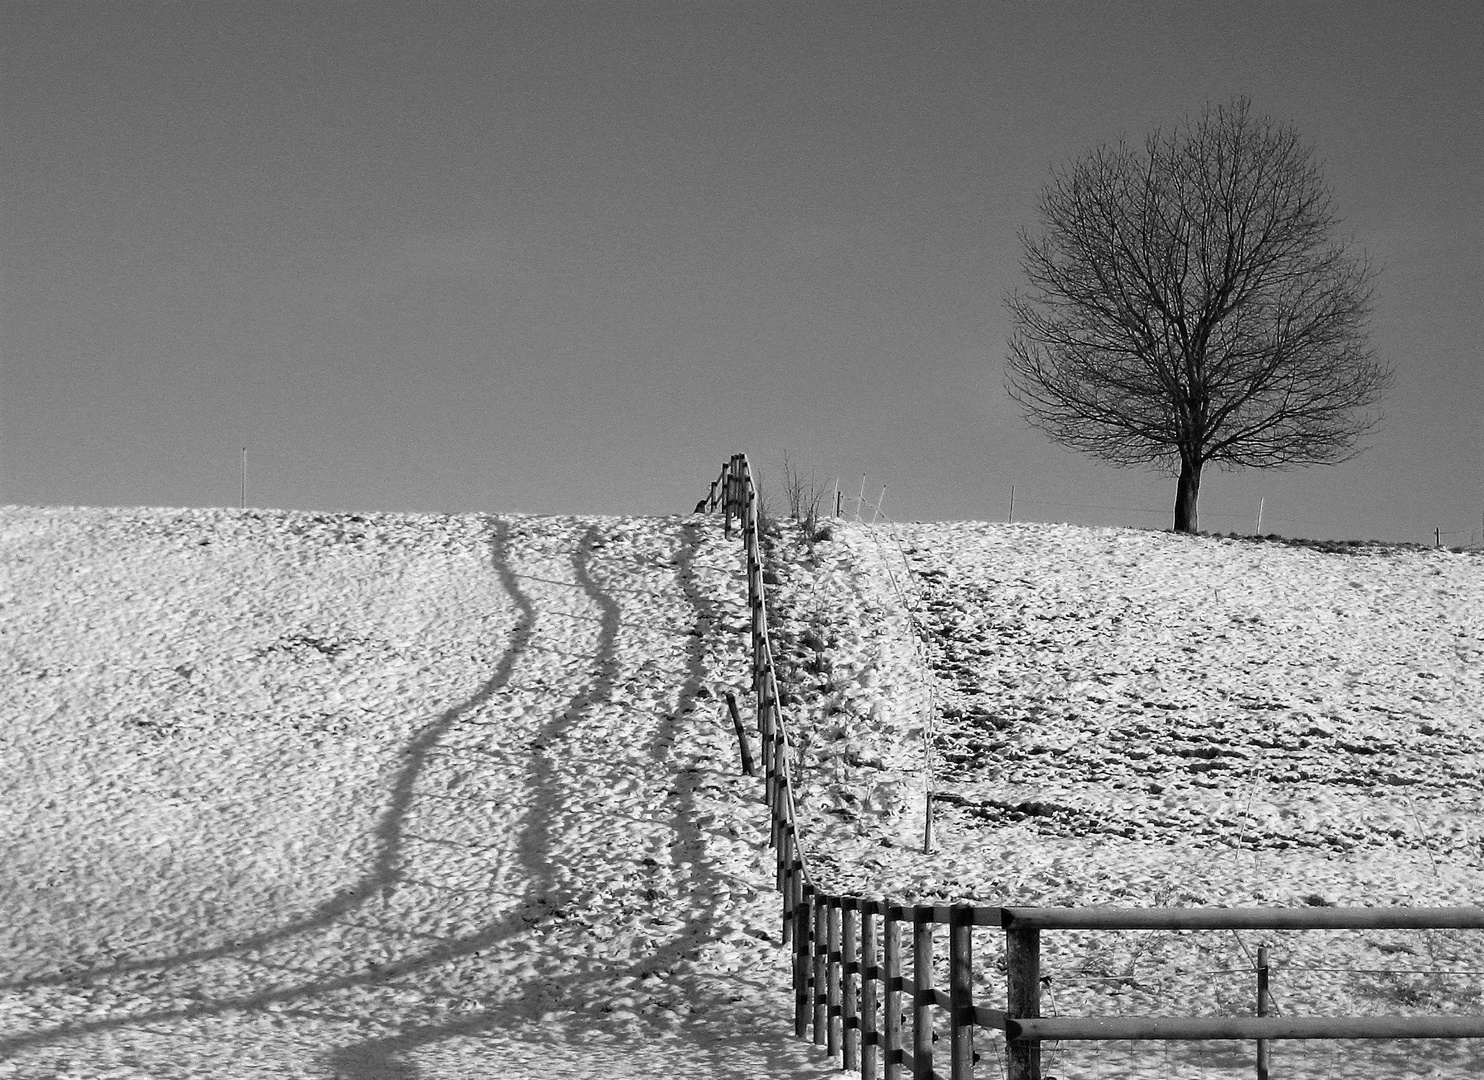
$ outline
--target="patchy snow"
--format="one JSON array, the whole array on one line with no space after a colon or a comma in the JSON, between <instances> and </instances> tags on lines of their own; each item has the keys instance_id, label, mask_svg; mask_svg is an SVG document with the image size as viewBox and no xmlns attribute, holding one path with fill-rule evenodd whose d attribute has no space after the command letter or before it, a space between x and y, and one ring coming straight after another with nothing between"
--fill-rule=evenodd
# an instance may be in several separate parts
<instances>
[{"instance_id":1,"label":"patchy snow","mask_svg":"<svg viewBox=\"0 0 1484 1080\"><path fill-rule=\"evenodd\" d=\"M724 691L751 716L741 544L713 520L14 508L0 509L0 761L7 797L1 806L0 1077L814 1077L837 1075L823 1051L796 1040L759 781L740 776ZM1479 741L1484 697L1484 562L1448 552L1369 548L1347 556L1264 543L1041 525L930 524L876 529L833 524L834 538L806 546L791 526L771 544L769 600L786 709L798 740L800 819L817 879L837 891L1003 903L1232 904L1465 904L1484 897ZM1250 1012L1250 950L1271 944L1279 1009L1302 1013L1478 1011L1480 977L1395 974L1397 969L1484 971L1479 933L1081 935L1047 933L1048 1013ZM1484 1059L1466 1043L1277 1044L1275 1076L1463 1076L1484 1073ZM1060 1077L1250 1076L1250 1047L1085 1046L1050 1056ZM1003 995L996 934L977 934L979 997ZM928 770L937 798L937 852L919 852ZM998 1044L981 1035L989 1077Z\"/></svg>"}]
</instances>

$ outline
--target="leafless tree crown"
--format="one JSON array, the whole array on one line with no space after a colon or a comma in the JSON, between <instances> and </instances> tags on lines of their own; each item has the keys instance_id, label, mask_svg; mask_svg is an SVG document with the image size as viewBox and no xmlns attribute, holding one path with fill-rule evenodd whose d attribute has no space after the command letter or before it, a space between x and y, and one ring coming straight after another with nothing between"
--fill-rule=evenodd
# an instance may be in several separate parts
<instances>
[{"instance_id":1,"label":"leafless tree crown","mask_svg":"<svg viewBox=\"0 0 1484 1080\"><path fill-rule=\"evenodd\" d=\"M1364 256L1353 256L1333 237L1337 222L1321 169L1291 128L1252 114L1249 100L1240 97L1167 134L1153 133L1139 150L1121 142L1098 150L1054 174L1039 203L1044 237L1021 234L1029 290L1012 295L1007 388L1031 421L1055 440L1120 465L1152 464L1186 471L1212 461L1231 467L1331 463L1353 457L1357 440L1376 422L1367 409L1377 402L1391 374L1368 346L1366 327L1372 303L1372 268Z\"/></svg>"}]
</instances>

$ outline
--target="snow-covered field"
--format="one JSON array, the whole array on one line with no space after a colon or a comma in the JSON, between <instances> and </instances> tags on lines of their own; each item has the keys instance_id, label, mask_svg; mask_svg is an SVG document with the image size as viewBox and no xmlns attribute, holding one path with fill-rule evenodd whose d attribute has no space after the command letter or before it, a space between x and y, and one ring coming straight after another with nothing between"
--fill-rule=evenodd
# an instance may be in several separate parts
<instances>
[{"instance_id":1,"label":"snow-covered field","mask_svg":"<svg viewBox=\"0 0 1484 1080\"><path fill-rule=\"evenodd\" d=\"M1445 551L1361 546L1343 554L1272 542L1037 524L932 523L874 529L846 526L810 556L795 538L773 598L804 756L802 805L816 811L815 869L830 891L918 900L972 898L987 904L1244 905L1476 905L1484 894L1484 558ZM1484 999L1484 933L1408 932L1043 934L1044 1007L1066 1014L1251 1014L1255 995L1251 958L1259 944L1271 945L1278 1008L1293 1015L1478 1012ZM851 645L865 626L891 645L894 744L932 743L937 851L923 856L920 786L893 831L865 812L884 773L857 740L882 713L858 672L830 659L836 643ZM1463 1042L1279 1045L1283 1076L1484 1076L1484 1050ZM1147 1048L1141 1070L1105 1047L1069 1045L1052 1068L1060 1076L1166 1075L1227 1059L1217 1048ZM980 939L980 995L1002 998L1001 941ZM1240 1048L1231 1075L1251 1075L1250 1048ZM896 607L912 611L921 629L917 640Z\"/></svg>"},{"instance_id":2,"label":"snow-covered field","mask_svg":"<svg viewBox=\"0 0 1484 1080\"><path fill-rule=\"evenodd\" d=\"M598 519L13 508L2 510L0 803L0 1077L813 1077L833 1071L821 1052L794 1040L758 783L739 774L735 737L717 694L744 678L746 614L736 544L703 519Z\"/></svg>"},{"instance_id":3,"label":"snow-covered field","mask_svg":"<svg viewBox=\"0 0 1484 1080\"><path fill-rule=\"evenodd\" d=\"M835 1072L821 1051L795 1040L759 782L742 776L721 694L732 689L750 718L741 545L714 520L13 508L0 509L0 763L6 792L0 807L0 1077L819 1077ZM1445 552L1369 548L1347 556L1263 543L1042 525L930 524L877 530L843 525L811 549L790 529L772 545L770 596L788 709L802 753L799 805L816 875L838 890L1004 903L1474 904L1484 895L1479 743L1484 704L1484 560ZM1047 1012L1250 1012L1252 935L1046 935ZM1484 972L1483 934L1270 935L1279 1008L1301 1013L1478 1011L1481 976L1392 975L1396 969ZM1278 1076L1484 1075L1484 1057L1464 1043L1315 1046L1277 1046ZM1250 1049L1086 1047L1050 1058L1058 1077L1251 1075ZM1002 993L994 934L976 938L983 997ZM925 776L938 796L936 854L920 854ZM983 1037L981 1075L997 1077L994 1041Z\"/></svg>"}]
</instances>

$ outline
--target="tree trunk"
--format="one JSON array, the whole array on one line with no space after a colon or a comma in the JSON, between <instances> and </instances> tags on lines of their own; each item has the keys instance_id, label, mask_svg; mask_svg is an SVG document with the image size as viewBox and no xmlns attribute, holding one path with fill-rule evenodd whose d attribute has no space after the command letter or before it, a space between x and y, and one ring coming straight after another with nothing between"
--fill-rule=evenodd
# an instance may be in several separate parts
<instances>
[{"instance_id":1,"label":"tree trunk","mask_svg":"<svg viewBox=\"0 0 1484 1080\"><path fill-rule=\"evenodd\" d=\"M1174 512L1174 531L1184 533L1194 533L1198 531L1198 501L1202 463L1197 459L1193 459L1182 456L1181 470L1179 476Z\"/></svg>"}]
</instances>

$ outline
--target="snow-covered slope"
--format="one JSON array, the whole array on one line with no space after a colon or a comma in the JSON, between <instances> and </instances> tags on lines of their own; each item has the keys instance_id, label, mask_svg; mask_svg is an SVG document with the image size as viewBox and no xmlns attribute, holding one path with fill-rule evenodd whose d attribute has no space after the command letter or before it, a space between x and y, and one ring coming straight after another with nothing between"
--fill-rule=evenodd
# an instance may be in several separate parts
<instances>
[{"instance_id":1,"label":"snow-covered slope","mask_svg":"<svg viewBox=\"0 0 1484 1080\"><path fill-rule=\"evenodd\" d=\"M817 1077L835 1072L821 1051L795 1040L759 781L743 777L721 695L732 689L750 719L741 545L712 520L13 508L0 509L0 847L0 1077ZM769 594L787 710L799 743L801 822L821 884L842 891L1019 903L1471 903L1481 898L1480 724L1484 699L1484 561L1444 552L1368 549L1353 555L1125 530L947 524L880 529L835 524L833 538L808 546L791 526L772 544ZM1050 1010L1120 1012L1250 1012L1250 935L1047 935ZM1478 1011L1479 977L1399 975L1397 970L1484 970L1479 934L1271 935L1279 1007L1293 1012ZM1309 1047L1289 1061L1283 1076L1473 1076L1484 1066L1469 1045ZM1250 1048L1123 1051L1086 1046L1051 1057L1057 1076L1250 1076ZM977 938L979 997L1003 994L994 934ZM936 853L919 852L928 777L938 798Z\"/></svg>"},{"instance_id":2,"label":"snow-covered slope","mask_svg":"<svg viewBox=\"0 0 1484 1080\"><path fill-rule=\"evenodd\" d=\"M795 1041L757 781L739 775L736 741L719 696L746 672L744 588L737 545L704 519L551 519L264 512L7 508L0 512L0 763L4 794L0 809L0 1077L461 1077L816 1076L834 1071L819 1050Z\"/></svg>"},{"instance_id":3,"label":"snow-covered slope","mask_svg":"<svg viewBox=\"0 0 1484 1080\"><path fill-rule=\"evenodd\" d=\"M826 889L850 894L1027 905L1472 905L1484 899L1484 558L1455 552L1370 546L1327 552L1282 543L1063 526L942 523L879 528L840 525L812 552L791 532L773 545L785 566L773 599L804 760L804 805L817 810L811 847ZM1484 996L1484 933L1443 931L1364 934L1048 934L1042 948L1053 1007L1070 1014L1251 1013L1253 953L1260 942L1273 945L1276 996L1294 1014L1479 1012ZM1375 1045L1335 1062L1309 1047L1314 1076L1484 1076L1484 1053L1459 1043ZM896 743L921 751L886 769L856 744L880 711L849 660L830 656L865 630L890 644ZM908 788L914 765L935 787L935 853L923 855L921 782L893 822L871 812L873 790ZM982 938L978 996L1003 1000L1002 942ZM847 552L872 572L851 580L834 569ZM1145 1057L1150 1076L1175 1064L1161 1053ZM1092 1068L1093 1048L1055 1069ZM911 612L921 640L904 627Z\"/></svg>"}]
</instances>

